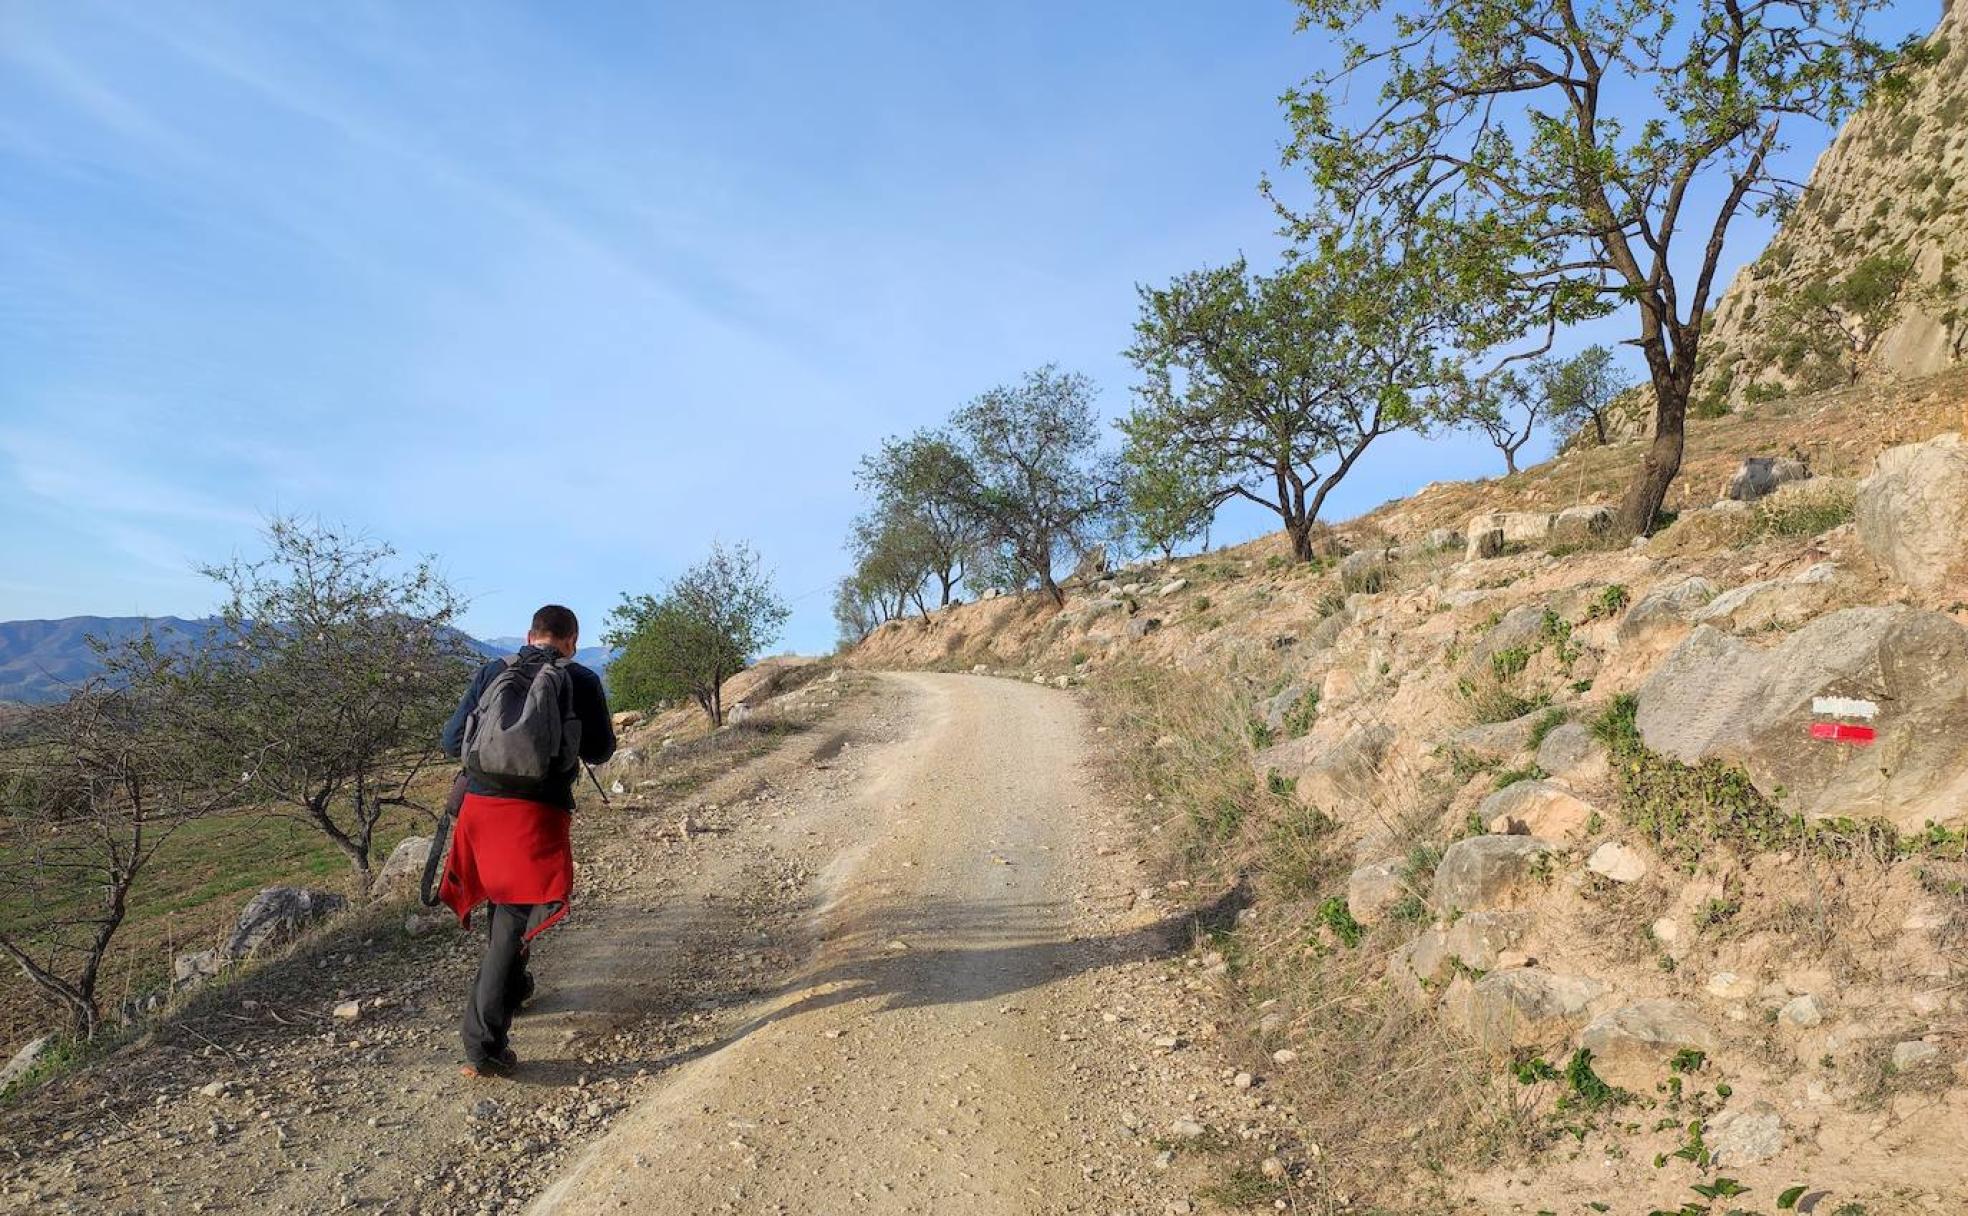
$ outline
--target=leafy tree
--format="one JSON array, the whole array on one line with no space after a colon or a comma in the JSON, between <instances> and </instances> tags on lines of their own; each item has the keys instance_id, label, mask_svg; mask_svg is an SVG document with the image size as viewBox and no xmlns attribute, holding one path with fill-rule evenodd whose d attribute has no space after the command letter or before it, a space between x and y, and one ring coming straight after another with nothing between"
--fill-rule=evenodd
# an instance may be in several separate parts
<instances>
[{"instance_id":1,"label":"leafy tree","mask_svg":"<svg viewBox=\"0 0 1968 1216\"><path fill-rule=\"evenodd\" d=\"M1857 382L1868 354L1895 317L1912 262L1905 255L1877 254L1867 257L1842 278L1817 277L1778 299L1780 340L1772 353L1785 374L1793 375L1809 371L1812 363L1848 383Z\"/></svg>"},{"instance_id":2,"label":"leafy tree","mask_svg":"<svg viewBox=\"0 0 1968 1216\"><path fill-rule=\"evenodd\" d=\"M1177 548L1205 536L1224 497L1195 464L1172 463L1154 446L1131 444L1123 454L1123 489L1128 528L1138 539L1172 561Z\"/></svg>"},{"instance_id":3,"label":"leafy tree","mask_svg":"<svg viewBox=\"0 0 1968 1216\"><path fill-rule=\"evenodd\" d=\"M876 628L890 618L886 613L886 604L880 600L857 573L842 578L836 586L833 613L839 632L839 640L842 648L850 647L865 639Z\"/></svg>"},{"instance_id":4,"label":"leafy tree","mask_svg":"<svg viewBox=\"0 0 1968 1216\"><path fill-rule=\"evenodd\" d=\"M662 596L626 595L611 615L605 641L618 650L609 670L610 688L625 705L642 709L688 697L697 703L716 728L724 724L722 686L776 640L790 613L749 544L728 547L715 543L706 559L673 581Z\"/></svg>"},{"instance_id":5,"label":"leafy tree","mask_svg":"<svg viewBox=\"0 0 1968 1216\"><path fill-rule=\"evenodd\" d=\"M1449 366L1438 352L1456 341L1464 320L1430 250L1373 234L1292 263L1274 275L1252 275L1243 261L1182 275L1164 289L1145 289L1130 358L1145 377L1136 406L1122 422L1129 462L1136 468L1165 466L1206 487L1211 500L1242 496L1278 514L1299 561L1313 558L1313 527L1327 498L1377 438L1402 429L1423 430L1443 415Z\"/></svg>"},{"instance_id":6,"label":"leafy tree","mask_svg":"<svg viewBox=\"0 0 1968 1216\"><path fill-rule=\"evenodd\" d=\"M111 943L127 916L133 891L163 846L182 827L236 805L243 793L233 751L200 731L179 702L190 668L206 660L197 652L162 649L147 636L104 653L108 673L82 686L63 704L27 711L0 751L0 900L20 912L0 928L0 953L13 960L34 988L63 1011L75 1036L92 1037L101 1024L100 981Z\"/></svg>"},{"instance_id":7,"label":"leafy tree","mask_svg":"<svg viewBox=\"0 0 1968 1216\"><path fill-rule=\"evenodd\" d=\"M884 610L881 620L901 615L912 600L918 612L927 615L928 608L924 598L925 587L931 576L944 576L947 568L941 568L943 550L922 518L906 513L890 503L856 519L850 543L856 558L856 576Z\"/></svg>"},{"instance_id":8,"label":"leafy tree","mask_svg":"<svg viewBox=\"0 0 1968 1216\"><path fill-rule=\"evenodd\" d=\"M904 438L886 440L878 453L863 459L856 477L862 489L873 494L878 513L891 519L913 521L911 545L926 561L927 572L939 582L939 606L949 605L953 589L962 581L966 564L983 538L982 522L962 491L975 480L968 460L948 433L927 429Z\"/></svg>"},{"instance_id":9,"label":"leafy tree","mask_svg":"<svg viewBox=\"0 0 1968 1216\"><path fill-rule=\"evenodd\" d=\"M1544 420L1549 402L1544 389L1550 366L1542 360L1532 363L1528 376L1508 367L1475 383L1468 392L1462 408L1462 424L1483 434L1504 457L1507 476L1518 472L1517 455L1532 437L1538 424Z\"/></svg>"},{"instance_id":10,"label":"leafy tree","mask_svg":"<svg viewBox=\"0 0 1968 1216\"><path fill-rule=\"evenodd\" d=\"M1628 528L1651 532L1682 459L1684 423L1708 304L1730 222L1740 210L1785 196L1771 163L1796 121L1837 122L1893 58L1863 35L1866 21L1886 0L1589 0L1483 0L1447 5L1428 0L1299 0L1301 27L1323 28L1344 44L1343 67L1311 78L1285 98L1292 132L1283 160L1306 168L1321 197L1316 208L1287 214L1303 238L1321 237L1364 216L1385 215L1456 241L1464 279L1504 287L1492 337L1549 333L1558 325L1633 305L1654 396L1655 437L1621 507ZM1350 115L1335 101L1370 90L1379 96Z\"/></svg>"},{"instance_id":11,"label":"leafy tree","mask_svg":"<svg viewBox=\"0 0 1968 1216\"><path fill-rule=\"evenodd\" d=\"M970 470L964 496L989 541L1011 556L1016 568L1030 572L1055 603L1063 605L1065 597L1052 572L1062 554L1084 550L1108 527L1115 504L1114 475L1096 455L1098 428L1092 405L1095 388L1086 377L1048 365L1027 374L1020 382L991 389L957 411L952 420Z\"/></svg>"},{"instance_id":12,"label":"leafy tree","mask_svg":"<svg viewBox=\"0 0 1968 1216\"><path fill-rule=\"evenodd\" d=\"M438 738L476 659L454 623L465 604L427 557L401 570L389 545L314 521L280 516L266 525L264 555L206 568L205 573L225 588L227 598L207 647L218 659L194 673L182 691L189 712L198 712L206 730L232 747L255 798L318 829L345 855L364 891L371 885L374 831L390 806L408 805L407 790L421 768L437 754Z\"/></svg>"},{"instance_id":13,"label":"leafy tree","mask_svg":"<svg viewBox=\"0 0 1968 1216\"><path fill-rule=\"evenodd\" d=\"M1608 427L1615 401L1632 387L1631 378L1613 362L1613 351L1596 343L1559 364L1547 380L1549 417L1553 425L1565 433L1581 433L1588 424L1592 427L1595 442L1602 446L1608 442Z\"/></svg>"}]
</instances>

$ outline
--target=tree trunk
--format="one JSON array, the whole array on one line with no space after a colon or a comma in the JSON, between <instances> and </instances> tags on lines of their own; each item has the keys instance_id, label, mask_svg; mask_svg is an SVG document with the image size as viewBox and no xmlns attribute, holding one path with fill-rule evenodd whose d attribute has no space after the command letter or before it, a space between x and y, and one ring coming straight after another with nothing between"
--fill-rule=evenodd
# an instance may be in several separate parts
<instances>
[{"instance_id":1,"label":"tree trunk","mask_svg":"<svg viewBox=\"0 0 1968 1216\"><path fill-rule=\"evenodd\" d=\"M1656 431L1639 472L1629 487L1622 503L1620 518L1622 526L1630 535L1652 535L1668 490L1678 474L1682 462L1686 406L1689 386L1680 382L1686 377L1674 376L1666 384L1657 386Z\"/></svg>"},{"instance_id":2,"label":"tree trunk","mask_svg":"<svg viewBox=\"0 0 1968 1216\"><path fill-rule=\"evenodd\" d=\"M1286 530L1291 542L1294 559L1301 562L1312 562L1315 556L1313 549L1311 519L1303 517L1295 519L1286 518Z\"/></svg>"},{"instance_id":3,"label":"tree trunk","mask_svg":"<svg viewBox=\"0 0 1968 1216\"><path fill-rule=\"evenodd\" d=\"M1049 569L1041 568L1040 575L1041 589L1052 598L1056 606L1064 608L1066 600L1063 590L1055 581Z\"/></svg>"},{"instance_id":4,"label":"tree trunk","mask_svg":"<svg viewBox=\"0 0 1968 1216\"><path fill-rule=\"evenodd\" d=\"M1591 416L1595 431L1598 446L1605 446L1608 441L1605 420L1603 414L1595 411Z\"/></svg>"},{"instance_id":5,"label":"tree trunk","mask_svg":"<svg viewBox=\"0 0 1968 1216\"><path fill-rule=\"evenodd\" d=\"M1502 450L1506 461L1506 476L1515 475L1518 471L1517 465L1515 459L1514 450L1506 448Z\"/></svg>"}]
</instances>

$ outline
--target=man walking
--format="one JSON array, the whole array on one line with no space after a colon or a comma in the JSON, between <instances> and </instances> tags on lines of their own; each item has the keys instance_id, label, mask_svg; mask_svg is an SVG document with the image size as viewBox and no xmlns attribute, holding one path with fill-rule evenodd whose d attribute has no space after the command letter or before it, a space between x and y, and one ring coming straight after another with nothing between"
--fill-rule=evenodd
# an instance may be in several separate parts
<instances>
[{"instance_id":1,"label":"man walking","mask_svg":"<svg viewBox=\"0 0 1968 1216\"><path fill-rule=\"evenodd\" d=\"M535 989L528 965L531 940L566 916L571 894L573 870L569 828L581 763L600 764L614 755L616 742L601 680L594 672L574 661L580 631L575 613L563 606L547 605L534 614L525 646L512 657L485 663L443 731L444 754L464 761L466 789L458 811L439 895L467 925L474 909L488 903L488 944L462 1019L466 1076L508 1076L518 1063L508 1041L511 1019Z\"/></svg>"}]
</instances>

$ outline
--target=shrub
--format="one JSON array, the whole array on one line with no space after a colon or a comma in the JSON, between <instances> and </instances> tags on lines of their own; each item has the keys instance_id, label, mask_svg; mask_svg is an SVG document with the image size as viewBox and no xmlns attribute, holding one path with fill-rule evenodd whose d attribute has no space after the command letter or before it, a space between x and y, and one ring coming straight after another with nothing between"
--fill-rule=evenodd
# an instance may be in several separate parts
<instances>
[{"instance_id":1,"label":"shrub","mask_svg":"<svg viewBox=\"0 0 1968 1216\"><path fill-rule=\"evenodd\" d=\"M1316 721L1320 702L1320 692L1315 688L1303 694L1288 708L1283 717L1283 724L1286 735L1290 738L1300 738L1309 732Z\"/></svg>"}]
</instances>

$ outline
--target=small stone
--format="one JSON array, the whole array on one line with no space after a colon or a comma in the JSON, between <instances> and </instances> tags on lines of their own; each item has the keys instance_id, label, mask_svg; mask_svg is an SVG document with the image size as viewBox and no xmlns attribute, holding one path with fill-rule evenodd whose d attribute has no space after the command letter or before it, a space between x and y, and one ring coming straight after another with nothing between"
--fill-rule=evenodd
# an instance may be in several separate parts
<instances>
[{"instance_id":1,"label":"small stone","mask_svg":"<svg viewBox=\"0 0 1968 1216\"><path fill-rule=\"evenodd\" d=\"M1171 1125L1171 1131L1174 1136L1181 1139L1192 1140L1200 1138L1207 1132L1203 1124L1192 1119L1182 1118L1174 1121Z\"/></svg>"},{"instance_id":2,"label":"small stone","mask_svg":"<svg viewBox=\"0 0 1968 1216\"><path fill-rule=\"evenodd\" d=\"M1672 944L1678 940L1680 932L1679 923L1670 918L1662 917L1652 922L1651 931L1654 938L1662 944Z\"/></svg>"},{"instance_id":3,"label":"small stone","mask_svg":"<svg viewBox=\"0 0 1968 1216\"><path fill-rule=\"evenodd\" d=\"M335 1018L346 1021L353 1021L359 1019L361 1012L361 1007L359 1001L351 1000L338 1003L332 1011Z\"/></svg>"},{"instance_id":4,"label":"small stone","mask_svg":"<svg viewBox=\"0 0 1968 1216\"><path fill-rule=\"evenodd\" d=\"M1784 1005L1780 1012L1781 1019L1788 1024L1800 1028L1810 1028L1821 1024L1824 1018L1823 1004L1814 994L1803 994L1793 998Z\"/></svg>"},{"instance_id":5,"label":"small stone","mask_svg":"<svg viewBox=\"0 0 1968 1216\"><path fill-rule=\"evenodd\" d=\"M198 1094L207 1099L217 1099L223 1097L227 1091L228 1086L226 1081L212 1081L199 1089Z\"/></svg>"},{"instance_id":6,"label":"small stone","mask_svg":"<svg viewBox=\"0 0 1968 1216\"><path fill-rule=\"evenodd\" d=\"M1911 1040L1897 1043L1892 1050L1891 1059L1894 1070L1903 1071L1922 1066L1936 1061L1941 1053L1938 1045L1920 1040Z\"/></svg>"},{"instance_id":7,"label":"small stone","mask_svg":"<svg viewBox=\"0 0 1968 1216\"><path fill-rule=\"evenodd\" d=\"M1273 1062L1282 1065L1287 1065L1295 1062L1298 1058L1298 1053L1292 1049L1286 1048L1275 1051L1272 1056Z\"/></svg>"},{"instance_id":8,"label":"small stone","mask_svg":"<svg viewBox=\"0 0 1968 1216\"><path fill-rule=\"evenodd\" d=\"M1614 882L1625 884L1639 881L1647 871L1647 862L1639 852L1623 844L1608 841L1594 850L1587 862L1587 869Z\"/></svg>"},{"instance_id":9,"label":"small stone","mask_svg":"<svg viewBox=\"0 0 1968 1216\"><path fill-rule=\"evenodd\" d=\"M1234 1087L1241 1090L1249 1090L1254 1084L1254 1077L1248 1072L1238 1072L1233 1079Z\"/></svg>"},{"instance_id":10,"label":"small stone","mask_svg":"<svg viewBox=\"0 0 1968 1216\"><path fill-rule=\"evenodd\" d=\"M1283 1160L1275 1156L1268 1156L1261 1162L1260 1171L1265 1178L1272 1180L1281 1180L1286 1174L1287 1168Z\"/></svg>"},{"instance_id":11,"label":"small stone","mask_svg":"<svg viewBox=\"0 0 1968 1216\"><path fill-rule=\"evenodd\" d=\"M1755 981L1744 979L1734 972L1724 971L1713 974L1706 983L1705 988L1709 994L1721 999L1732 1000L1746 999L1755 992Z\"/></svg>"},{"instance_id":12,"label":"small stone","mask_svg":"<svg viewBox=\"0 0 1968 1216\"><path fill-rule=\"evenodd\" d=\"M1705 1136L1714 1165L1737 1166L1757 1164L1771 1159L1781 1152L1785 1144L1784 1124L1778 1112L1766 1103L1758 1103L1749 1110L1727 1112L1717 1117L1706 1129Z\"/></svg>"}]
</instances>

